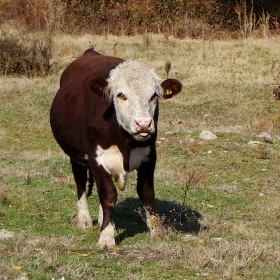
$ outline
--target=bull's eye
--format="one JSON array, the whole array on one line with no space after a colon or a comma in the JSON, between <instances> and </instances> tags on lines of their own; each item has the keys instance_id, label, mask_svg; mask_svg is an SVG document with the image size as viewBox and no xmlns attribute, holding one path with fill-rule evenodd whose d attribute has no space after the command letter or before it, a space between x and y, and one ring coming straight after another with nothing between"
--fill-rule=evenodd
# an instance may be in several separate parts
<instances>
[{"instance_id":1,"label":"bull's eye","mask_svg":"<svg viewBox=\"0 0 280 280\"><path fill-rule=\"evenodd\" d=\"M128 100L127 99L126 96L122 93L121 92L116 95L117 97L118 98L124 101Z\"/></svg>"},{"instance_id":2,"label":"bull's eye","mask_svg":"<svg viewBox=\"0 0 280 280\"><path fill-rule=\"evenodd\" d=\"M150 100L153 101L158 99L159 95L156 91L151 98Z\"/></svg>"}]
</instances>

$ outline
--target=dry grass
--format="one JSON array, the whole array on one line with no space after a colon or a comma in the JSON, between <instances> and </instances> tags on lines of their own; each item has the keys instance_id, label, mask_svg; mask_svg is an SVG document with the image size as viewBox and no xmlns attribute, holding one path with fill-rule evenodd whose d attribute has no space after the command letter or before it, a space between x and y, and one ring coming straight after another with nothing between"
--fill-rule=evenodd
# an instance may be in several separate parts
<instances>
[{"instance_id":1,"label":"dry grass","mask_svg":"<svg viewBox=\"0 0 280 280\"><path fill-rule=\"evenodd\" d=\"M61 34L54 38L53 61L57 66L60 73L41 78L0 77L1 92L0 127L0 226L16 233L15 239L0 242L0 255L3 261L0 265L1 275L17 280L21 275L31 279L59 279L63 276L67 279L203 279L279 279L280 252L279 235L279 143L276 137L279 133L279 105L273 97L273 90L277 84L275 79L279 74L275 62L280 55L280 49L275 47L280 44L280 37L223 41L166 38L160 35L152 35L148 45L143 36L126 37L86 35L74 37ZM91 46L103 54L120 56L125 59L131 58L146 62L161 76L179 79L184 85L183 92L170 101L161 102L159 129L158 158L155 181L156 196L160 214L166 217L169 231L165 239L150 241L140 215L133 210L143 206L136 200L134 172L129 178L127 190L119 195L116 217L118 246L117 250L99 251L95 249L98 231L80 231L73 227L76 197L74 184L67 157L63 154L53 139L48 122L49 107L59 85L59 77L63 69L86 49ZM264 141L256 136L262 132L271 133L274 144L267 144L263 147L248 147L248 140ZM201 130L207 129L217 134L218 139L213 141L202 141L198 136ZM95 195L90 200L93 219L97 219L98 200ZM166 71L166 63L171 63L172 67ZM20 270L10 269L14 266L20 266ZM220 187L221 183L229 187Z\"/></svg>"}]
</instances>

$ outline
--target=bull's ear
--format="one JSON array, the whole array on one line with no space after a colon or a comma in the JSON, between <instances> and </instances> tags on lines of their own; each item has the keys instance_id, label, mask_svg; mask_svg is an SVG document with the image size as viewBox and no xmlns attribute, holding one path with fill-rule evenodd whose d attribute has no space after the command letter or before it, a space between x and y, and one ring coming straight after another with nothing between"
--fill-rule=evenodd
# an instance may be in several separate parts
<instances>
[{"instance_id":1,"label":"bull's ear","mask_svg":"<svg viewBox=\"0 0 280 280\"><path fill-rule=\"evenodd\" d=\"M162 97L165 99L169 99L180 92L182 88L182 85L178 80L174 79L165 79L161 84L162 89L163 87L163 93Z\"/></svg>"},{"instance_id":2,"label":"bull's ear","mask_svg":"<svg viewBox=\"0 0 280 280\"><path fill-rule=\"evenodd\" d=\"M104 95L105 88L107 87L108 83L104 78L94 78L96 79L92 80L91 85L91 89L92 89L94 93L101 95Z\"/></svg>"}]
</instances>

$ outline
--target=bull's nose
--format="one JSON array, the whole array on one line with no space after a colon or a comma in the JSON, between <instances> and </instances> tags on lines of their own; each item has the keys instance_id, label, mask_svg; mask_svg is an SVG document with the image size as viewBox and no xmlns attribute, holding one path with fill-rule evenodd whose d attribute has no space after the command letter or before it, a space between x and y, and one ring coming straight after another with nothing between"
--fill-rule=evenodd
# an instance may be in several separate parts
<instances>
[{"instance_id":1,"label":"bull's nose","mask_svg":"<svg viewBox=\"0 0 280 280\"><path fill-rule=\"evenodd\" d=\"M145 132L150 132L152 130L153 124L153 120L150 118L142 118L144 119L140 119L134 120L134 127L138 133Z\"/></svg>"}]
</instances>

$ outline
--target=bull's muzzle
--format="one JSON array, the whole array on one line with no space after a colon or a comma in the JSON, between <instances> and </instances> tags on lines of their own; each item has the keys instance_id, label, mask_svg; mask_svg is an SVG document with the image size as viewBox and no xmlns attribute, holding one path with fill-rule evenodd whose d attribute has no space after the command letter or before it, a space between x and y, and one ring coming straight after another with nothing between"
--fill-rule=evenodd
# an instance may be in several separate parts
<instances>
[{"instance_id":1,"label":"bull's muzzle","mask_svg":"<svg viewBox=\"0 0 280 280\"><path fill-rule=\"evenodd\" d=\"M137 140L144 141L150 138L151 134L154 133L154 122L152 118L143 118L135 120L134 121L133 125L136 132L135 135L135 137Z\"/></svg>"}]
</instances>

